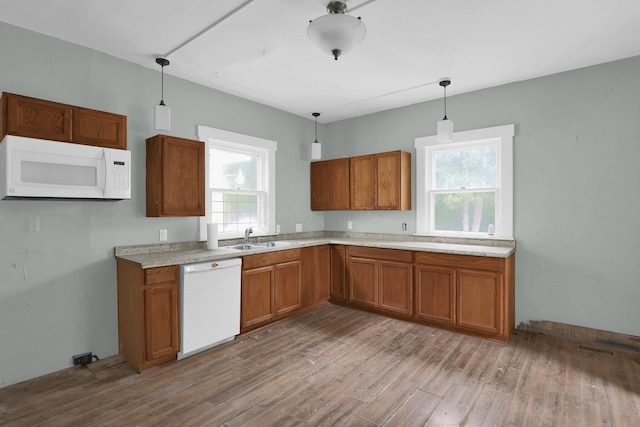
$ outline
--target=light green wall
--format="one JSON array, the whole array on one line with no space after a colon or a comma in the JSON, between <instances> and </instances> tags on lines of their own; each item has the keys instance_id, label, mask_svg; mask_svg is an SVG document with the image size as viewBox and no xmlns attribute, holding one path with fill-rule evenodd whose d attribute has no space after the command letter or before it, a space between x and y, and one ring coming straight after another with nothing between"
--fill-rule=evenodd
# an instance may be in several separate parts
<instances>
[{"instance_id":1,"label":"light green wall","mask_svg":"<svg viewBox=\"0 0 640 427\"><path fill-rule=\"evenodd\" d=\"M515 194L515 237L517 241L516 272L516 323L538 320L548 320L640 336L640 283L634 266L640 259L640 193L636 188L640 181L640 56L629 59L459 95L448 99L448 115L458 131L515 123L516 129L514 142ZM330 124L325 127L325 140L329 158L401 149L414 153L414 138L435 134L436 121L442 117L442 101L414 105ZM346 230L348 220L353 221L353 231L381 231L401 233L401 222L408 222L408 232L415 232L415 210L410 212L338 212L325 214L325 227L330 230ZM414 155L413 190L415 200L415 159Z\"/></svg>"},{"instance_id":2,"label":"light green wall","mask_svg":"<svg viewBox=\"0 0 640 427\"><path fill-rule=\"evenodd\" d=\"M639 256L640 223L635 217L640 210L640 194L634 187L640 180L640 119L640 57L451 97L447 108L459 131L515 123L515 235L517 240L516 321L549 320L639 335L640 312L635 305L640 299L640 289L633 267ZM197 219L145 218L144 139L155 134L152 115L159 93L159 72L70 44L0 23L0 90L128 115L128 142L134 166L132 200L116 202L34 201L0 201L0 387L70 366L71 355L91 350L103 358L117 353L117 315L114 246L157 243L159 228L168 228L170 242L196 240ZM307 230L345 230L348 219L354 221L354 231L401 233L401 223L408 223L408 233L415 231L415 212L348 212L312 213L309 209L309 142L313 140L313 121L165 75L165 100L172 109L173 135L195 139L197 125L205 125L277 140L277 221L285 232L293 232L298 222ZM414 153L413 138L433 134L443 106L438 100L320 126L319 138L323 145L323 157L330 158L401 149ZM29 218L40 217L40 233L29 232Z\"/></svg>"},{"instance_id":3,"label":"light green wall","mask_svg":"<svg viewBox=\"0 0 640 427\"><path fill-rule=\"evenodd\" d=\"M128 116L128 148L132 154L132 200L116 202L48 201L0 201L0 387L70 366L71 355L91 351L101 357L118 354L117 331L116 274L113 246L158 243L159 228L167 228L170 242L197 240L197 218L145 218L145 139L158 133L153 129L153 108L160 96L160 71L150 54L149 60L157 69L149 69L74 45L0 23L0 90L122 114ZM304 230L323 230L324 214L310 212L308 167L314 128L312 117L303 118L165 75L165 100L172 110L172 135L197 139L196 125L206 125L277 141L276 222L281 225L281 233L294 232L296 223L302 223ZM39 217L40 233L29 232L29 217Z\"/></svg>"}]
</instances>

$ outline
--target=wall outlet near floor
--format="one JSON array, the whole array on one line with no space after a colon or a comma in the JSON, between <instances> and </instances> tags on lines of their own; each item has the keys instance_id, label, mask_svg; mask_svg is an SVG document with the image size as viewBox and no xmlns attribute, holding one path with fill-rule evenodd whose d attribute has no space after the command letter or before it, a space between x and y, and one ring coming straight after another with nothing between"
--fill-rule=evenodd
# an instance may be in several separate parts
<instances>
[{"instance_id":1,"label":"wall outlet near floor","mask_svg":"<svg viewBox=\"0 0 640 427\"><path fill-rule=\"evenodd\" d=\"M159 240L162 242L167 241L168 237L168 233L167 229L160 229L159 232Z\"/></svg>"},{"instance_id":2,"label":"wall outlet near floor","mask_svg":"<svg viewBox=\"0 0 640 427\"><path fill-rule=\"evenodd\" d=\"M73 365L83 365L83 366L92 362L93 357L92 352L86 352L88 353L84 353L72 356Z\"/></svg>"},{"instance_id":3,"label":"wall outlet near floor","mask_svg":"<svg viewBox=\"0 0 640 427\"><path fill-rule=\"evenodd\" d=\"M402 231L406 231L407 229L407 225L406 223L402 223Z\"/></svg>"},{"instance_id":4,"label":"wall outlet near floor","mask_svg":"<svg viewBox=\"0 0 640 427\"><path fill-rule=\"evenodd\" d=\"M347 224L347 226L348 230L352 230L353 226L353 222L352 221L348 221Z\"/></svg>"},{"instance_id":5,"label":"wall outlet near floor","mask_svg":"<svg viewBox=\"0 0 640 427\"><path fill-rule=\"evenodd\" d=\"M296 224L296 232L301 232L302 230L302 224Z\"/></svg>"},{"instance_id":6,"label":"wall outlet near floor","mask_svg":"<svg viewBox=\"0 0 640 427\"><path fill-rule=\"evenodd\" d=\"M280 224L277 224L276 227L276 234L280 234Z\"/></svg>"}]
</instances>

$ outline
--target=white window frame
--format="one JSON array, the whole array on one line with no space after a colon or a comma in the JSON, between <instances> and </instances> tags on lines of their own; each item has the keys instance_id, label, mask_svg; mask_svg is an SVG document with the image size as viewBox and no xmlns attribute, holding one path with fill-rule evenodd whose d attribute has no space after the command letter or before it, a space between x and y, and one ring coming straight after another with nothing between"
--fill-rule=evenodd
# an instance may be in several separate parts
<instances>
[{"instance_id":1,"label":"white window frame","mask_svg":"<svg viewBox=\"0 0 640 427\"><path fill-rule=\"evenodd\" d=\"M219 129L198 125L197 130L199 139L205 143L205 216L199 218L199 241L207 241L207 223L211 215L211 189L209 181L209 169L210 165L209 154L211 147L216 147L254 152L263 156L266 160L261 169L261 179L264 184L262 191L266 191L266 205L260 214L266 217L264 221L267 226L266 230L257 231L252 235L266 235L275 234L276 164L277 141L270 140ZM235 238L243 236L243 231L234 233L220 233L219 238Z\"/></svg>"},{"instance_id":2,"label":"white window frame","mask_svg":"<svg viewBox=\"0 0 640 427\"><path fill-rule=\"evenodd\" d=\"M495 233L493 238L506 239L514 239L513 198L514 194L513 175L513 137L515 133L515 124L506 125L460 132L454 132L452 143L438 144L436 135L430 136L415 138L416 161L416 234L421 235L444 236L472 238L489 238L487 232L434 231L434 227L432 199L430 191L432 187L432 175L431 166L434 153L460 148L480 147L495 144L497 149L496 216Z\"/></svg>"}]
</instances>

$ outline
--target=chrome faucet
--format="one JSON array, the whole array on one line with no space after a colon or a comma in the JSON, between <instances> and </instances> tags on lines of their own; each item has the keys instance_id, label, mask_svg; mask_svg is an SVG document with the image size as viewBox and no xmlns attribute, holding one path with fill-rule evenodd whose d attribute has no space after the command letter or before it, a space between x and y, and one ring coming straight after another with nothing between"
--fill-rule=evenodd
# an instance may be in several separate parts
<instances>
[{"instance_id":1,"label":"chrome faucet","mask_svg":"<svg viewBox=\"0 0 640 427\"><path fill-rule=\"evenodd\" d=\"M254 232L252 227L249 227L245 229L244 236L244 244L248 244L249 242L249 235Z\"/></svg>"}]
</instances>

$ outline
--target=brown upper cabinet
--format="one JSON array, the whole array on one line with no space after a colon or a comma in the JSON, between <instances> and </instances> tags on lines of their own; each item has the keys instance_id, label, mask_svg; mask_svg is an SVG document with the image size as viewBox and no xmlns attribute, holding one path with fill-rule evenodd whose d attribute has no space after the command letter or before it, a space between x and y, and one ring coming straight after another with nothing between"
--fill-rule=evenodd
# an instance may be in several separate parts
<instances>
[{"instance_id":1,"label":"brown upper cabinet","mask_svg":"<svg viewBox=\"0 0 640 427\"><path fill-rule=\"evenodd\" d=\"M401 150L351 158L351 210L411 210L411 154Z\"/></svg>"},{"instance_id":2,"label":"brown upper cabinet","mask_svg":"<svg viewBox=\"0 0 640 427\"><path fill-rule=\"evenodd\" d=\"M204 171L204 142L163 135L157 135L146 140L146 203L147 217L186 216L205 216Z\"/></svg>"},{"instance_id":3,"label":"brown upper cabinet","mask_svg":"<svg viewBox=\"0 0 640 427\"><path fill-rule=\"evenodd\" d=\"M1 137L11 135L66 142L120 149L127 149L127 116L115 114L49 101L3 92L1 102L0 129Z\"/></svg>"},{"instance_id":4,"label":"brown upper cabinet","mask_svg":"<svg viewBox=\"0 0 640 427\"><path fill-rule=\"evenodd\" d=\"M311 163L311 210L411 210L411 154L403 151L387 152Z\"/></svg>"},{"instance_id":5,"label":"brown upper cabinet","mask_svg":"<svg viewBox=\"0 0 640 427\"><path fill-rule=\"evenodd\" d=\"M328 160L311 163L311 210L350 210L350 183L349 179L350 169L350 158L341 158L343 159Z\"/></svg>"}]
</instances>

